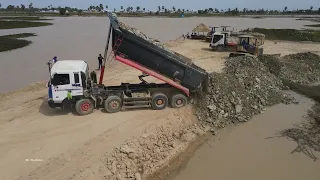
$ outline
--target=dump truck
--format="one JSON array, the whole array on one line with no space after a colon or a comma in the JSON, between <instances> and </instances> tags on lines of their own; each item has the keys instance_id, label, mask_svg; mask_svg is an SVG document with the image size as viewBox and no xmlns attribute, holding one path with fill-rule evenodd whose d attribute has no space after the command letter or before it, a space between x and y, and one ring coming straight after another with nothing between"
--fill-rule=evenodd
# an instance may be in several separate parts
<instances>
[{"instance_id":1,"label":"dump truck","mask_svg":"<svg viewBox=\"0 0 320 180\"><path fill-rule=\"evenodd\" d=\"M99 83L95 70L90 73L88 64L82 60L63 60L56 63L49 69L50 75L50 79L48 83L48 103L51 108L64 108L70 106L74 108L79 115L87 115L93 112L94 109L103 108L109 113L116 113L123 109L150 107L155 110L160 110L165 108L169 105L174 108L179 108L186 105L190 96L197 91L206 91L208 80L208 73L203 69L193 64L191 60L178 53L169 51L151 42L147 39L137 35L133 32L120 26L116 16L111 13L107 13L110 21L110 24L104 57L104 61L100 72ZM127 83L122 83L117 86L108 86L103 84L103 80L106 64L110 57L124 64L143 72L138 78L142 81L137 84ZM147 76L152 76L162 81L164 83L151 83L142 78ZM107 53L110 41L112 48L111 53Z\"/></svg>"},{"instance_id":2,"label":"dump truck","mask_svg":"<svg viewBox=\"0 0 320 180\"><path fill-rule=\"evenodd\" d=\"M254 33L256 34L248 34L247 32L243 32L231 33L226 31L223 31L219 32L214 32L213 37L209 46L210 47L215 50L220 51L231 51L236 52L229 55L233 56L249 54L257 56L259 56L263 54L263 48L265 36L262 34Z\"/></svg>"}]
</instances>

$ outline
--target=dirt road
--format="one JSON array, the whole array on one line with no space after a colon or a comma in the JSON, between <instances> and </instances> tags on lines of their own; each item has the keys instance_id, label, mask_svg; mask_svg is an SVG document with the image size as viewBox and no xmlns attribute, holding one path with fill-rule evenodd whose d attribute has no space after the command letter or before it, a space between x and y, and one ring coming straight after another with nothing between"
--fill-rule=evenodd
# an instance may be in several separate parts
<instances>
[{"instance_id":1,"label":"dirt road","mask_svg":"<svg viewBox=\"0 0 320 180\"><path fill-rule=\"evenodd\" d=\"M99 169L100 158L107 154L129 137L141 135L143 131L150 129L150 127L165 124L168 126L180 126L179 128L185 127L194 123L191 107L187 107L179 110L168 108L162 111L142 110L127 111L114 114L107 114L100 111L96 111L91 115L83 117L78 116L58 110L50 109L47 105L46 97L47 91L44 84L40 83L24 89L6 94L0 96L1 103L0 108L0 180L15 179L69 179L78 173L90 168ZM195 63L210 71L220 71L227 53L218 53L208 51L208 43L185 40L187 41L168 42L170 48L184 55L195 59ZM113 61L111 66L107 68L105 76L105 84L112 85L117 85L123 82L139 82L138 76L140 72L119 63ZM297 47L294 43L283 43L286 49L290 49L290 53L304 51L305 49ZM272 42L266 42L271 46L266 48L266 53L277 53L282 52L282 48L276 49L271 47ZM320 49L320 45L307 45L316 52ZM183 116L183 124L178 119L177 115L187 114L187 116ZM92 179L103 176L103 173L98 176L92 176ZM281 47L281 42L278 42L277 46ZM289 45L293 46L292 50Z\"/></svg>"}]
</instances>

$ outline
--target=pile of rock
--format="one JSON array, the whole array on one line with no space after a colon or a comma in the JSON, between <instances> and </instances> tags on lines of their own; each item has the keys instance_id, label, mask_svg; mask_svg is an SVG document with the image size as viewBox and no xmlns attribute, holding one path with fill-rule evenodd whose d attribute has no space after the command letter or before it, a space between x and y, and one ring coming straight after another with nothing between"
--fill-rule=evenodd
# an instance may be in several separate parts
<instances>
[{"instance_id":1,"label":"pile of rock","mask_svg":"<svg viewBox=\"0 0 320 180\"><path fill-rule=\"evenodd\" d=\"M223 127L230 123L243 122L249 120L253 115L258 114L264 111L266 106L269 106L280 103L291 103L292 98L282 92L283 85L280 79L270 72L266 66L256 58L247 56L249 57L237 57L226 61L225 65L224 72L220 73L214 73L210 74L209 91L207 94L201 94L195 103L199 106L197 113L198 118L213 124L216 127Z\"/></svg>"},{"instance_id":2,"label":"pile of rock","mask_svg":"<svg viewBox=\"0 0 320 180\"><path fill-rule=\"evenodd\" d=\"M302 84L306 84L318 82L320 81L320 56L316 54L308 52L309 53L302 53L292 54L285 56L280 60L283 65L281 69L280 77L281 79L285 79L298 83Z\"/></svg>"},{"instance_id":3,"label":"pile of rock","mask_svg":"<svg viewBox=\"0 0 320 180\"><path fill-rule=\"evenodd\" d=\"M106 165L105 171L108 171L107 175L103 178L113 180L120 180L124 179L137 180L142 179L148 175L152 173L160 167L171 158L180 150L199 136L203 135L207 131L201 126L194 124L188 128L175 131L172 129L164 127L160 127L152 134L144 134L138 138L132 138L127 140L118 148L113 151L110 156L109 156L100 160Z\"/></svg>"}]
</instances>

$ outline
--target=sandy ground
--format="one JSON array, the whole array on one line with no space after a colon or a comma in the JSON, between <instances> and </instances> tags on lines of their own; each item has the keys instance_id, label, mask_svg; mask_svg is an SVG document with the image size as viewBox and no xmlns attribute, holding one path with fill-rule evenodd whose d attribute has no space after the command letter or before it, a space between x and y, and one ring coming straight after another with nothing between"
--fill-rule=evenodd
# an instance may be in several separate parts
<instances>
[{"instance_id":1,"label":"sandy ground","mask_svg":"<svg viewBox=\"0 0 320 180\"><path fill-rule=\"evenodd\" d=\"M168 108L162 111L144 110L135 110L122 112L114 114L107 114L100 111L96 111L91 115L83 117L77 116L71 113L62 112L61 110L50 109L47 105L46 97L47 91L44 85L40 83L21 90L0 96L1 103L0 108L0 180L17 179L69 179L77 174L84 172L84 169L97 168L97 164L101 158L117 147L128 138L141 135L146 130L153 126L164 125L168 128L172 127L177 128L184 128L194 123L193 117L189 106L179 110ZM186 40L184 41L169 42L169 46L174 50L191 58L199 65L209 71L220 71L223 66L223 62L228 53L220 53L208 51L208 43L197 41ZM137 71L119 63L113 61L107 69L104 83L110 85L117 85L123 82L139 82L137 76L141 74ZM283 52L288 53L310 51L317 51L319 54L320 44L314 44L278 42L275 46L273 42L267 42L265 53L269 53L273 54ZM100 174L91 178L77 178L79 179L98 179L104 176ZM187 113L190 115L181 117L185 123L174 123L182 121L177 116ZM179 115L174 115L177 111ZM41 161L31 161L36 159Z\"/></svg>"}]
</instances>

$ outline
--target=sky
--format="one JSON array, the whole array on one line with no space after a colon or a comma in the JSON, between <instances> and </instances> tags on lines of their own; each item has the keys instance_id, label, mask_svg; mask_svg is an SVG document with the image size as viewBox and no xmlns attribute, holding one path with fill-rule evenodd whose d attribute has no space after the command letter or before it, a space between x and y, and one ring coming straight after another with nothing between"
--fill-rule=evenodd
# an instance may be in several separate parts
<instances>
[{"instance_id":1,"label":"sky","mask_svg":"<svg viewBox=\"0 0 320 180\"><path fill-rule=\"evenodd\" d=\"M299 9L304 9L308 8L312 5L317 10L320 6L320 0L192 0L163 0L159 1L151 0L90 0L0 0L2 7L6 7L10 4L13 5L28 4L32 2L34 5L34 7L47 7L48 5L52 5L55 7L60 6L62 7L66 6L79 8L86 9L91 5L100 5L98 4L108 5L110 9L120 9L120 5L125 8L129 6L135 7L139 6L142 8L146 8L146 10L156 10L159 5L164 6L171 10L173 5L177 8L193 10L203 9L210 8L216 8L221 9L234 8L238 7L240 9L246 8L253 9L258 9L262 8L267 9L272 9L283 10L286 5L288 10Z\"/></svg>"}]
</instances>

